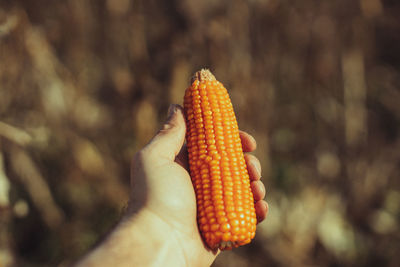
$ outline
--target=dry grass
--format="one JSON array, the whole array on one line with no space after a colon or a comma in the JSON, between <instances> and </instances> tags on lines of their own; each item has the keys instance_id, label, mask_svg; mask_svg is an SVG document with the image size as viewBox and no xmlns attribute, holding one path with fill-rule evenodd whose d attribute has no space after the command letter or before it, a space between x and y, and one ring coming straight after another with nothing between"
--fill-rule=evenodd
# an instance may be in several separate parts
<instances>
[{"instance_id":1,"label":"dry grass","mask_svg":"<svg viewBox=\"0 0 400 267\"><path fill-rule=\"evenodd\" d=\"M92 246L116 221L128 195L130 158L155 132L163 120L169 103L182 103L183 93L193 72L208 66L230 91L241 128L253 134L259 143L256 154L262 163L270 210L269 218L259 226L255 241L251 245L220 255L214 266L399 266L400 170L400 71L400 40L399 3L389 0L331 1L243 0L227 1L142 1L120 0L19 1L1 1L0 13L0 266L51 266L70 262Z\"/></svg>"}]
</instances>

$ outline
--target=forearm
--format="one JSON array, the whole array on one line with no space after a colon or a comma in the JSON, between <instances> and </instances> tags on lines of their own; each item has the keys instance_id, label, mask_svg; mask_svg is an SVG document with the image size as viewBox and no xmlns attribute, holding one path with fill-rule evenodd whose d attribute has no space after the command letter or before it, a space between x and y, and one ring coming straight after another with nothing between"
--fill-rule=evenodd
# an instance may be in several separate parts
<instances>
[{"instance_id":1,"label":"forearm","mask_svg":"<svg viewBox=\"0 0 400 267\"><path fill-rule=\"evenodd\" d=\"M78 263L76 266L145 266L186 266L184 255L178 245L176 239L171 231L167 226L160 228L159 218L150 212L146 211L142 211L133 217L125 217L103 242Z\"/></svg>"}]
</instances>

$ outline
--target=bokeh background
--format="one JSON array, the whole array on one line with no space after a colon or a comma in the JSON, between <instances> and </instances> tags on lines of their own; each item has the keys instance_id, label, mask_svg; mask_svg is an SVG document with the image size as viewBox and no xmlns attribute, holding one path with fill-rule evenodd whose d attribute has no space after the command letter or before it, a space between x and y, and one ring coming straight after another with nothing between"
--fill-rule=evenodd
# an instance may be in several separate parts
<instances>
[{"instance_id":1,"label":"bokeh background","mask_svg":"<svg viewBox=\"0 0 400 267\"><path fill-rule=\"evenodd\" d=\"M395 0L302 0L237 0L205 1L189 0L67 0L63 1L35 0L0 0L0 266L67 266L95 244L117 221L128 197L130 160L135 152L149 140L164 120L169 103L182 103L183 94L193 72L207 66L229 90L237 115L240 128L254 135L259 144L255 155L261 160L270 210L268 219L258 226L256 238L250 245L220 255L213 266L400 266L400 137L400 2Z\"/></svg>"}]
</instances>

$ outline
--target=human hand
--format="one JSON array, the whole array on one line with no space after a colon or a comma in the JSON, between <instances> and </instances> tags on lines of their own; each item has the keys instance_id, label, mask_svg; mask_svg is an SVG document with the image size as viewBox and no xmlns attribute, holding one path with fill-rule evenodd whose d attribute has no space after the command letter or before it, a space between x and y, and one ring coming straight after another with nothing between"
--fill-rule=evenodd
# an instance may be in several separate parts
<instances>
[{"instance_id":1,"label":"human hand","mask_svg":"<svg viewBox=\"0 0 400 267\"><path fill-rule=\"evenodd\" d=\"M179 105L170 105L168 120L150 143L136 154L132 163L131 179L132 189L131 198L125 220L130 220L140 216L142 222L150 225L148 235L153 235L150 231L154 228L163 233L168 233L176 249L184 259L189 266L201 266L210 265L218 253L207 248L203 242L198 229L196 218L196 201L195 194L188 170L188 161L187 151L184 143L186 127L182 109ZM257 158L249 154L244 154L251 181L251 188L254 196L256 213L258 222L264 220L268 211L268 204L263 199L265 195L265 187L260 180L261 174L261 167ZM241 139L244 152L250 152L256 149L256 143L253 137L244 132L240 132Z\"/></svg>"}]
</instances>

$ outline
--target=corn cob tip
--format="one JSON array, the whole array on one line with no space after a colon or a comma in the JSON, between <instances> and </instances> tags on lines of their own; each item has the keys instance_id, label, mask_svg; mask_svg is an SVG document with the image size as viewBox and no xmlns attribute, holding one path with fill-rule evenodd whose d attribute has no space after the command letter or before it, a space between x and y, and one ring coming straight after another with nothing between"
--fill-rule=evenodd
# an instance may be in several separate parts
<instances>
[{"instance_id":1,"label":"corn cob tip","mask_svg":"<svg viewBox=\"0 0 400 267\"><path fill-rule=\"evenodd\" d=\"M201 69L201 70L196 72L193 76L191 80L191 84L192 83L196 80L201 81L212 81L216 80L215 76L209 71L211 70L205 69Z\"/></svg>"}]
</instances>

